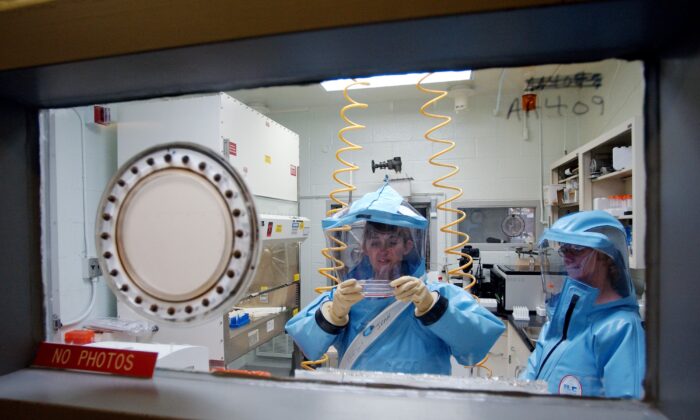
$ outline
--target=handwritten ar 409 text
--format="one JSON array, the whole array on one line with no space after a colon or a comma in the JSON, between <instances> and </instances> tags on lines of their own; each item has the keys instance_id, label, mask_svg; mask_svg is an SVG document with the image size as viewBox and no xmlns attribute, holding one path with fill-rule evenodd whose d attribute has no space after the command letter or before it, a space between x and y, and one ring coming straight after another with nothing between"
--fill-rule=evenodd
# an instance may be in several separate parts
<instances>
[{"instance_id":1,"label":"handwritten ar 409 text","mask_svg":"<svg viewBox=\"0 0 700 420\"><path fill-rule=\"evenodd\" d=\"M521 108L521 98L517 97L511 102L506 119L510 119L514 114L520 121L523 113L527 116L533 112L538 119L540 116L539 111L553 110L552 113L556 112L556 115L562 117L572 114L576 116L581 116L591 112L597 112L602 116L605 110L605 102L603 97L598 95L592 95L589 101L576 100L573 104L567 104L562 102L561 96L556 96L556 98L538 98L538 105L534 110L528 111ZM541 103L544 99L544 104Z\"/></svg>"}]
</instances>

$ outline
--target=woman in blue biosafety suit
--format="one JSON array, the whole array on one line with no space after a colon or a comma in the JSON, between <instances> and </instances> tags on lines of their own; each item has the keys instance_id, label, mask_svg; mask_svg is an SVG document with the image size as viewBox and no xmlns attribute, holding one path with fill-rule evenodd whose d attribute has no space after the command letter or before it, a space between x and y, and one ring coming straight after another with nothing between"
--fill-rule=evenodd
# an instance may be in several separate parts
<instances>
[{"instance_id":1,"label":"woman in blue biosafety suit","mask_svg":"<svg viewBox=\"0 0 700 420\"><path fill-rule=\"evenodd\" d=\"M527 369L521 378L532 380L546 380L551 393L619 398L641 398L643 393L642 384L645 366L645 341L635 293L629 273L625 230L619 221L604 211L587 211L566 216L556 221L544 234L540 242L540 254L544 286L547 297L548 322L544 325L534 351L529 359Z\"/></svg>"},{"instance_id":2,"label":"woman in blue biosafety suit","mask_svg":"<svg viewBox=\"0 0 700 420\"><path fill-rule=\"evenodd\" d=\"M323 221L324 230L350 225L352 229L340 238L349 246L340 256L347 268L339 274L344 280L330 292L319 296L287 323L286 329L309 360L319 359L332 344L338 351L340 368L346 369L408 373L451 374L450 354L463 365L472 365L482 360L504 329L503 323L480 305L462 289L446 283L424 283L425 263L424 256L426 219L419 214L392 188L386 185L375 192L368 194L345 209Z\"/></svg>"}]
</instances>

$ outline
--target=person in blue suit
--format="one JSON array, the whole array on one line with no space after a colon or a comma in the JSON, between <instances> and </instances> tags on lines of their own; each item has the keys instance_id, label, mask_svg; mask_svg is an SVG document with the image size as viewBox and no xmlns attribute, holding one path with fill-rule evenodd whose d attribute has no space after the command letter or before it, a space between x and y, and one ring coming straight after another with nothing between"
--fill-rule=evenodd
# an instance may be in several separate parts
<instances>
[{"instance_id":1,"label":"person in blue suit","mask_svg":"<svg viewBox=\"0 0 700 420\"><path fill-rule=\"evenodd\" d=\"M544 325L522 379L543 380L548 383L548 390L552 393L617 398L641 398L643 394L642 382L645 370L645 339L635 293L628 267L628 255L625 230L619 221L605 211L584 211L560 218L543 235L539 248L544 286L547 298L548 322Z\"/></svg>"},{"instance_id":2,"label":"person in blue suit","mask_svg":"<svg viewBox=\"0 0 700 420\"><path fill-rule=\"evenodd\" d=\"M451 373L450 355L463 365L472 365L482 360L504 329L503 323L475 301L469 293L448 283L425 283L425 229L428 222L387 184L377 191L366 195L346 208L323 221L324 231L329 232L343 226L350 226L339 238L348 245L339 257L345 267L337 270L342 282L332 290L317 297L286 324L286 329L309 360L319 359L332 345L338 350L340 369L446 375Z\"/></svg>"}]
</instances>

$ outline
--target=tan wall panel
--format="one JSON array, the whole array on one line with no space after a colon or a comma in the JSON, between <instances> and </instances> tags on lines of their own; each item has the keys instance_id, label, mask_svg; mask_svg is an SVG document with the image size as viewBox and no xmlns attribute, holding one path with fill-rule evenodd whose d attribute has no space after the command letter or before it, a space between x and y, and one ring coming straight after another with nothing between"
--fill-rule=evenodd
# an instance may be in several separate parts
<instances>
[{"instance_id":1,"label":"tan wall panel","mask_svg":"<svg viewBox=\"0 0 700 420\"><path fill-rule=\"evenodd\" d=\"M263 1L197 0L96 0L20 1L0 13L0 70L28 67L192 45L285 33L362 24L487 11L571 3L578 0L393 0L271 0Z\"/></svg>"}]
</instances>

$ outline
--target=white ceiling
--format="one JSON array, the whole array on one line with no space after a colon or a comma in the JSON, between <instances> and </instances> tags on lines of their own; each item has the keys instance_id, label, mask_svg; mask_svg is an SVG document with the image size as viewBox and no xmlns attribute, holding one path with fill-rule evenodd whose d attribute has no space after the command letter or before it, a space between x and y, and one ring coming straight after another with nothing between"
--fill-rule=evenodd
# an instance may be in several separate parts
<instances>
[{"instance_id":1,"label":"white ceiling","mask_svg":"<svg viewBox=\"0 0 700 420\"><path fill-rule=\"evenodd\" d=\"M486 69L473 71L471 81L438 83L425 85L427 88L448 90L463 86L468 86L474 89L474 95L495 95L498 91L499 81L503 73L502 93L518 93L523 91L526 78L553 75L570 75L581 71L604 74L615 71L620 62L616 60L606 60L602 62L570 64L553 64L527 67ZM263 113L271 114L286 112L301 111L311 108L331 106L342 106L347 103L343 97L343 92L327 92L318 84L240 90L227 93L250 106L267 108ZM425 99L426 95L413 86L408 86L352 90L352 97L358 101L368 103L377 103L400 100Z\"/></svg>"}]
</instances>

